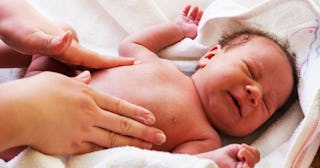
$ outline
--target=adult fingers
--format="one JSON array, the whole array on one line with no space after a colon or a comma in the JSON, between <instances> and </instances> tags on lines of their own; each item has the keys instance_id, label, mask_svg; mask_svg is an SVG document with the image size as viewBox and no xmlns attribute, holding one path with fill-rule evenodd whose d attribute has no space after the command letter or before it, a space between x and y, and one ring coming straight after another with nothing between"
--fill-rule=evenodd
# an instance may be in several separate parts
<instances>
[{"instance_id":1,"label":"adult fingers","mask_svg":"<svg viewBox=\"0 0 320 168\"><path fill-rule=\"evenodd\" d=\"M142 107L135 105L124 100L113 96L106 93L98 92L94 90L92 90L92 96L94 97L95 101L99 107L107 111L110 111L117 114L131 118L144 123L148 125L154 124L155 120L156 120L153 114L148 110Z\"/></svg>"},{"instance_id":2,"label":"adult fingers","mask_svg":"<svg viewBox=\"0 0 320 168\"><path fill-rule=\"evenodd\" d=\"M72 38L78 42L79 42L78 36L76 32L71 25L70 25L66 23L56 23L57 27L61 28L62 30L66 32L70 31L72 35Z\"/></svg>"},{"instance_id":3,"label":"adult fingers","mask_svg":"<svg viewBox=\"0 0 320 168\"><path fill-rule=\"evenodd\" d=\"M86 84L88 84L91 80L91 76L90 72L86 70L86 71L81 72L75 77L73 78L75 79Z\"/></svg>"},{"instance_id":4,"label":"adult fingers","mask_svg":"<svg viewBox=\"0 0 320 168\"><path fill-rule=\"evenodd\" d=\"M101 110L101 116L98 117L96 122L97 124L96 126L118 133L129 136L138 138L154 144L161 144L165 142L166 138L164 134L161 130L139 123L141 122L150 125L155 122L155 118L153 114L149 111L139 106L130 103L124 100L110 95L102 92L98 92L92 89L91 91L91 95L94 99L98 106L105 110Z\"/></svg>"},{"instance_id":5,"label":"adult fingers","mask_svg":"<svg viewBox=\"0 0 320 168\"><path fill-rule=\"evenodd\" d=\"M97 127L93 129L94 130L90 133L93 135L89 136L90 137L89 141L98 145L102 147L107 148L123 146L129 145L130 146L134 146L145 149L151 149L152 145L152 144L135 138L126 136L110 131Z\"/></svg>"},{"instance_id":6,"label":"adult fingers","mask_svg":"<svg viewBox=\"0 0 320 168\"><path fill-rule=\"evenodd\" d=\"M73 37L72 32L70 31L65 32L63 35L57 36L47 34L41 31L34 33L34 36L30 42L30 44L34 46L34 50L36 51L31 51L34 53L28 53L30 54L39 53L37 54L48 55L58 55L63 53L70 47Z\"/></svg>"},{"instance_id":7,"label":"adult fingers","mask_svg":"<svg viewBox=\"0 0 320 168\"><path fill-rule=\"evenodd\" d=\"M125 65L132 65L134 62L134 58L115 57L113 56L105 56L85 48L79 44L74 40L73 40L71 45L62 55L56 56L55 57L59 60L63 62L75 65L78 65L90 68L100 69L103 68L107 68Z\"/></svg>"},{"instance_id":8,"label":"adult fingers","mask_svg":"<svg viewBox=\"0 0 320 168\"><path fill-rule=\"evenodd\" d=\"M97 124L96 126L116 133L133 137L155 144L160 145L165 142L166 138L163 132L159 129L141 124L141 123L126 117L118 115L114 113L106 111L102 111L100 116L97 120Z\"/></svg>"},{"instance_id":9,"label":"adult fingers","mask_svg":"<svg viewBox=\"0 0 320 168\"><path fill-rule=\"evenodd\" d=\"M78 146L73 148L72 154L81 154L91 152L98 151L104 149L104 148L100 146L93 143L87 142L82 142L81 145Z\"/></svg>"}]
</instances>

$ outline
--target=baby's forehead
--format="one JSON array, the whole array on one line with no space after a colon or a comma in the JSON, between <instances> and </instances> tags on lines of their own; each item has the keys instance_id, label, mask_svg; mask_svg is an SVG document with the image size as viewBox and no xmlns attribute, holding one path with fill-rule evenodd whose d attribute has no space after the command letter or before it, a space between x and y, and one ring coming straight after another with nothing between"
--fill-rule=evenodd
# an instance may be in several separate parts
<instances>
[{"instance_id":1,"label":"baby's forehead","mask_svg":"<svg viewBox=\"0 0 320 168\"><path fill-rule=\"evenodd\" d=\"M234 47L235 49L238 48L238 49L242 48L242 53L244 49L247 54L249 55L246 55L254 58L255 59L269 60L265 62L268 63L271 61L269 59L273 58L275 62L280 62L280 64L290 64L287 53L286 53L278 43L268 37L255 35L252 35L244 42L236 44L239 47Z\"/></svg>"},{"instance_id":2,"label":"baby's forehead","mask_svg":"<svg viewBox=\"0 0 320 168\"><path fill-rule=\"evenodd\" d=\"M232 39L229 39L222 44L222 48L226 50L230 49L231 48L235 48L235 47L243 45L251 41L255 38L260 37L268 39L267 37L251 34L246 33L244 34L240 34L236 36L231 38Z\"/></svg>"},{"instance_id":3,"label":"baby's forehead","mask_svg":"<svg viewBox=\"0 0 320 168\"><path fill-rule=\"evenodd\" d=\"M237 36L230 40L229 44L234 44L232 45L244 43L248 42L253 35L249 34L241 34Z\"/></svg>"},{"instance_id":4,"label":"baby's forehead","mask_svg":"<svg viewBox=\"0 0 320 168\"><path fill-rule=\"evenodd\" d=\"M263 59L267 59L271 56L275 56L277 61L281 62L285 64L291 64L290 58L287 58L291 56L290 55L287 50L286 46L280 41L274 37L270 35L264 34L257 34L251 33L245 32L247 33L243 33L232 36L227 37L225 41L223 41L224 46L220 45L225 53L232 50L237 50L232 54L238 55L241 57L251 57L255 59L256 60L260 57Z\"/></svg>"},{"instance_id":5,"label":"baby's forehead","mask_svg":"<svg viewBox=\"0 0 320 168\"><path fill-rule=\"evenodd\" d=\"M250 45L258 48L263 47L269 47L273 52L277 52L277 51L283 55L287 55L285 47L283 47L281 43L276 40L270 37L262 35L252 34L242 34L238 36L231 39L221 47L226 51L230 50L231 49L236 49L242 46Z\"/></svg>"}]
</instances>

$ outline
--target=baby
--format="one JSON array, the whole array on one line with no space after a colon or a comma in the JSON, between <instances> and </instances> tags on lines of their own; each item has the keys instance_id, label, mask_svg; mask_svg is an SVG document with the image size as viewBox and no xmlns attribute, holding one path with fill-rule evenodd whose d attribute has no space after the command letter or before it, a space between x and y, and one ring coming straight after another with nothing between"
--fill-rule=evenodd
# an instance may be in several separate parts
<instances>
[{"instance_id":1,"label":"baby","mask_svg":"<svg viewBox=\"0 0 320 168\"><path fill-rule=\"evenodd\" d=\"M177 17L174 21L150 27L142 31L129 36L119 45L119 55L126 57L133 57L141 63L131 66L125 66L97 71L93 72L90 84L94 88L111 94L148 109L153 112L157 119L154 126L162 130L166 135L166 141L161 145L154 145L152 149L176 153L197 154L202 157L210 158L221 164L230 165L234 167L239 163L243 163L252 168L259 159L259 152L254 148L247 145L234 145L221 148L221 141L217 130L232 136L244 136L250 134L270 118L272 114L286 103L290 96L294 87L293 69L287 51L274 39L259 31L240 31L232 33L220 40L220 44L212 47L199 61L199 69L190 77L182 73L172 62L160 58L155 54L160 50L185 38L195 38L197 34L197 26L202 16L202 11L196 7L191 10L191 6L187 6L181 15ZM28 74L41 71L48 70L47 66L51 67L51 70L64 69L68 67L43 56L34 58L28 70ZM215 160L216 155L214 150L219 148L232 159ZM232 157L229 151L234 151Z\"/></svg>"}]
</instances>

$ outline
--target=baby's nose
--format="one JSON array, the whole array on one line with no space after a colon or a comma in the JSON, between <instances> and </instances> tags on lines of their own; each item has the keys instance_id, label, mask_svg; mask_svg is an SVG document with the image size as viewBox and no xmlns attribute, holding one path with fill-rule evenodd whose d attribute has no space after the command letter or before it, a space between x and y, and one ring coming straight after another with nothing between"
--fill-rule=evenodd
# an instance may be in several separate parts
<instances>
[{"instance_id":1,"label":"baby's nose","mask_svg":"<svg viewBox=\"0 0 320 168\"><path fill-rule=\"evenodd\" d=\"M262 88L257 85L258 84L253 84L251 85L246 85L245 89L248 103L250 105L256 107L260 102L262 94Z\"/></svg>"}]
</instances>

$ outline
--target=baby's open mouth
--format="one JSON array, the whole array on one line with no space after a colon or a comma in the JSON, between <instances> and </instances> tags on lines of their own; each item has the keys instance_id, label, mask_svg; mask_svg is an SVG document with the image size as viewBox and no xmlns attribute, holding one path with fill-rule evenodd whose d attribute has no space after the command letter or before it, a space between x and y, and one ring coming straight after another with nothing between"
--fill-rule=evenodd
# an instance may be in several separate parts
<instances>
[{"instance_id":1,"label":"baby's open mouth","mask_svg":"<svg viewBox=\"0 0 320 168\"><path fill-rule=\"evenodd\" d=\"M237 97L233 96L233 94L229 93L229 94L231 97L233 102L237 108L240 114L241 114L240 109L241 111L240 107L240 104L236 98Z\"/></svg>"},{"instance_id":2,"label":"baby's open mouth","mask_svg":"<svg viewBox=\"0 0 320 168\"><path fill-rule=\"evenodd\" d=\"M238 99L234 99L236 98L232 96L232 98L237 107L240 109L240 106L237 100Z\"/></svg>"}]
</instances>

